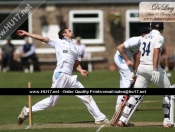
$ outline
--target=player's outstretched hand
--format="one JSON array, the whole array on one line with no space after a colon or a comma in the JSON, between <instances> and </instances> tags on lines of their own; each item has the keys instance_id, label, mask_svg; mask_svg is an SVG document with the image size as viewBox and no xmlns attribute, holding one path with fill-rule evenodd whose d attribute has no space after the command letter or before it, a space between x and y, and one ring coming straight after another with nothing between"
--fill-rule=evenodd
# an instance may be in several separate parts
<instances>
[{"instance_id":1,"label":"player's outstretched hand","mask_svg":"<svg viewBox=\"0 0 175 132\"><path fill-rule=\"evenodd\" d=\"M27 32L23 30L19 30L15 33L19 36L23 36L27 34Z\"/></svg>"},{"instance_id":2,"label":"player's outstretched hand","mask_svg":"<svg viewBox=\"0 0 175 132\"><path fill-rule=\"evenodd\" d=\"M84 70L81 70L80 73L84 76L88 76L88 71Z\"/></svg>"}]
</instances>

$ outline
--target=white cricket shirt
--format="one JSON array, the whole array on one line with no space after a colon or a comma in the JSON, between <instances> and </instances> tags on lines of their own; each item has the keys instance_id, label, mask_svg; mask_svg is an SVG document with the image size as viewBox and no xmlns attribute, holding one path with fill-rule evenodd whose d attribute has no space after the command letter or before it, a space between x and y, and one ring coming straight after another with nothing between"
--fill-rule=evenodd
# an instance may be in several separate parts
<instances>
[{"instance_id":1,"label":"white cricket shirt","mask_svg":"<svg viewBox=\"0 0 175 132\"><path fill-rule=\"evenodd\" d=\"M78 48L74 45L76 44L73 44L72 40L70 41L66 40L68 39L62 38L64 39L54 38L50 38L50 40L47 44L55 49L57 62L56 70L55 68L54 73L57 72L62 72L67 74L72 75L73 68L75 63L75 60L81 61L81 56L79 55Z\"/></svg>"},{"instance_id":2,"label":"white cricket shirt","mask_svg":"<svg viewBox=\"0 0 175 132\"><path fill-rule=\"evenodd\" d=\"M159 31L155 30L152 30L151 32L144 37L141 41L140 49L141 53L140 60L140 64L147 65L153 65L153 56L154 48L160 48L160 49L162 52L162 48L164 43L164 38ZM159 59L160 57L161 52L159 55ZM159 60L160 62L160 59Z\"/></svg>"},{"instance_id":3,"label":"white cricket shirt","mask_svg":"<svg viewBox=\"0 0 175 132\"><path fill-rule=\"evenodd\" d=\"M140 36L136 37L132 37L124 42L125 50L126 51L124 51L126 55L129 60L132 60L133 55L139 51L140 44L142 37L143 36ZM117 54L120 54L119 50L118 52L117 50Z\"/></svg>"}]
</instances>

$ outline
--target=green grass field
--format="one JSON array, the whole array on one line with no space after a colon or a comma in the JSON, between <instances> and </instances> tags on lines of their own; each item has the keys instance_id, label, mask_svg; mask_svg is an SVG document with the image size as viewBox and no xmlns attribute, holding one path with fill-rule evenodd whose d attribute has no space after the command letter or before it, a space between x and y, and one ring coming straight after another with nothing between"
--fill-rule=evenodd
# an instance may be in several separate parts
<instances>
[{"instance_id":1,"label":"green grass field","mask_svg":"<svg viewBox=\"0 0 175 132\"><path fill-rule=\"evenodd\" d=\"M17 125L17 118L21 110L24 105L28 106L28 96L25 95L21 96L16 96L4 95L0 97L0 131L6 131L21 132L25 131L38 132L59 132L57 131L66 132L96 132L101 125L94 125L94 120L87 110L83 103L75 96L71 95L70 96L62 95L62 96L56 106L47 110L38 112L33 114L33 121L34 125L29 129L26 130L29 124L28 119L20 126ZM174 128L167 129L162 127L163 114L162 105L162 96L146 96L143 102L139 107L139 110L135 112L135 113L129 122L136 124L134 127L127 127L123 128L119 127L112 127L108 125L104 126L99 132L141 132L161 132L165 131L167 132L174 131ZM30 74L30 73L9 72L7 73L0 73L0 88L27 88L28 81L32 83L32 88L51 88L52 79L52 72L38 72ZM87 88L119 88L119 76L118 72L111 72L105 71L103 72L94 72L90 73L88 77L82 77L79 73L75 72L73 73L78 75L78 80ZM115 104L117 96L113 95L93 95L93 97L102 112L109 118L110 120L114 112ZM32 95L32 104L33 104L47 97L46 95ZM175 76L175 72L171 72L172 76L168 77L173 85L175 83L174 76ZM151 87L155 87L152 84Z\"/></svg>"}]
</instances>

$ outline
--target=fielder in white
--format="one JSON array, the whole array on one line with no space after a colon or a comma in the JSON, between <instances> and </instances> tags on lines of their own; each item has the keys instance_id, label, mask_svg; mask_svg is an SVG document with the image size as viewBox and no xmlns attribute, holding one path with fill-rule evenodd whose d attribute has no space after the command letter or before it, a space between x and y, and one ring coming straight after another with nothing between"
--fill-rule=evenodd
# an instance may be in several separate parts
<instances>
[{"instance_id":1,"label":"fielder in white","mask_svg":"<svg viewBox=\"0 0 175 132\"><path fill-rule=\"evenodd\" d=\"M137 57L136 68L137 74L137 78L135 83L134 88L147 88L150 84L152 82L158 86L156 87L163 88L174 88L175 86L174 84L172 87L164 69L162 69L159 63L159 60L162 49L164 42L164 38L161 34L163 31L164 27L163 22L152 22L149 27L153 30L141 40L141 43L139 51ZM128 101L127 102L122 114L117 124L117 125L121 126L125 126L128 125L129 120L140 103L143 98L143 95L131 95ZM170 118L174 118L174 115L171 115L171 111L175 108L170 108L175 105L170 103L172 99L170 95L165 95L163 99L163 105L162 105L164 113L164 117L163 126L166 127L170 127L175 124L173 123L175 122L170 122Z\"/></svg>"},{"instance_id":2,"label":"fielder in white","mask_svg":"<svg viewBox=\"0 0 175 132\"><path fill-rule=\"evenodd\" d=\"M17 34L20 36L28 36L39 41L44 42L48 45L54 48L55 50L57 61L57 65L55 71L54 69L52 87L50 88L84 88L84 87L77 79L77 75L72 75L73 68L75 65L76 70L80 72L83 76L88 76L88 72L87 71L82 69L79 61L81 61L81 57L79 54L78 50L75 45L72 41L73 36L73 32L66 28L62 28L58 34L60 38L53 38L43 37L39 35L30 33L27 32L22 30L18 30ZM86 106L89 112L93 117L95 119L95 123L97 124L108 123L108 121L105 115L100 111L93 98L91 95L76 95ZM44 99L32 106L32 112L35 112L47 109L52 107L55 106L60 97L60 95L50 95L49 97ZM21 125L28 115L29 113L29 108L28 108L24 106L21 112L18 117L18 124Z\"/></svg>"},{"instance_id":3,"label":"fielder in white","mask_svg":"<svg viewBox=\"0 0 175 132\"><path fill-rule=\"evenodd\" d=\"M127 40L122 44L120 44L117 48L116 55L115 53L114 60L116 65L117 65L119 73L120 73L120 88L129 88L129 87L131 83L129 77L129 75L133 72L133 68L134 64L132 61L132 57L133 58L135 63L136 59L136 54L138 53L142 37L143 37L150 32L149 28L148 27L144 27L140 29L140 35L142 36L133 37ZM120 103L123 96L124 95L118 95L117 101L116 102L116 106L115 108L116 110L119 105L119 103Z\"/></svg>"}]
</instances>

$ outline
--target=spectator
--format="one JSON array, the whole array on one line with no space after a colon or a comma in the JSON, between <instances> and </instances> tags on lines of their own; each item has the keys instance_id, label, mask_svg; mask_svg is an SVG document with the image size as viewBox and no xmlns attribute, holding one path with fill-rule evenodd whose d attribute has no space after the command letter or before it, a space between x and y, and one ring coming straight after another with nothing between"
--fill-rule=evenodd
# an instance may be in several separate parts
<instances>
[{"instance_id":1,"label":"spectator","mask_svg":"<svg viewBox=\"0 0 175 132\"><path fill-rule=\"evenodd\" d=\"M75 43L79 50L80 54L83 59L87 58L87 53L85 44L81 43L81 37L77 36L79 37L76 37L76 43Z\"/></svg>"},{"instance_id":2,"label":"spectator","mask_svg":"<svg viewBox=\"0 0 175 132\"><path fill-rule=\"evenodd\" d=\"M163 46L161 54L161 61L162 61L164 65L164 68L167 72L169 69L168 62L168 58L165 46Z\"/></svg>"},{"instance_id":3,"label":"spectator","mask_svg":"<svg viewBox=\"0 0 175 132\"><path fill-rule=\"evenodd\" d=\"M34 67L36 71L39 71L40 70L39 66L38 59L35 53L35 46L31 43L29 43L29 41L28 37L25 37L24 40L25 40L25 44L19 47L18 49L20 52L20 60L21 58L20 70L23 71L26 61L27 63L31 58L32 62L33 64L34 62Z\"/></svg>"},{"instance_id":4,"label":"spectator","mask_svg":"<svg viewBox=\"0 0 175 132\"><path fill-rule=\"evenodd\" d=\"M2 60L3 73L4 72L9 71L11 69L13 60L16 60L16 56L15 47L11 42L11 38L12 39L10 35L9 37L7 37L6 41L7 41L5 45L3 45L0 53L0 61Z\"/></svg>"}]
</instances>

